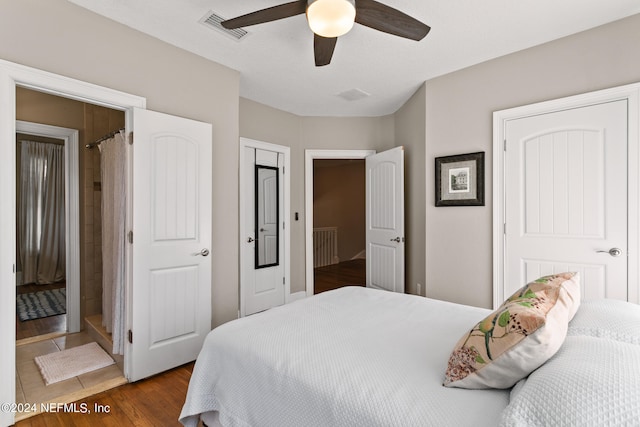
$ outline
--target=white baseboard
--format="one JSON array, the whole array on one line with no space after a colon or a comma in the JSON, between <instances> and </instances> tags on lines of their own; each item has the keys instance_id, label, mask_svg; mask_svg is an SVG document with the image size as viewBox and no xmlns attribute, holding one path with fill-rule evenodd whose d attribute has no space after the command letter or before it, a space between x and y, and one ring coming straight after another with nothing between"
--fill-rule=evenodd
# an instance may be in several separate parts
<instances>
[{"instance_id":1,"label":"white baseboard","mask_svg":"<svg viewBox=\"0 0 640 427\"><path fill-rule=\"evenodd\" d=\"M291 293L289 296L287 303L293 302L300 299L306 298L307 294L306 291L301 291L299 292Z\"/></svg>"}]
</instances>

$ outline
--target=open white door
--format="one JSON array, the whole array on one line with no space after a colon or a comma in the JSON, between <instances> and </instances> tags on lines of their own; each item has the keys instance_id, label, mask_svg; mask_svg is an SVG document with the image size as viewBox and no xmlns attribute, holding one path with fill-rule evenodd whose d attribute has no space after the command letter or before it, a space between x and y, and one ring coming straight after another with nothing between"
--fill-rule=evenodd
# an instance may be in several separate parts
<instances>
[{"instance_id":1,"label":"open white door","mask_svg":"<svg viewBox=\"0 0 640 427\"><path fill-rule=\"evenodd\" d=\"M133 168L133 235L129 311L132 342L125 351L127 377L132 382L186 363L195 359L211 326L211 258L208 253L211 247L212 183L212 128L209 124L136 108L133 113L134 142L132 146Z\"/></svg>"},{"instance_id":2,"label":"open white door","mask_svg":"<svg viewBox=\"0 0 640 427\"><path fill-rule=\"evenodd\" d=\"M396 292L405 293L405 265L404 210L404 154L403 147L397 147L390 150L366 157L366 286Z\"/></svg>"}]
</instances>

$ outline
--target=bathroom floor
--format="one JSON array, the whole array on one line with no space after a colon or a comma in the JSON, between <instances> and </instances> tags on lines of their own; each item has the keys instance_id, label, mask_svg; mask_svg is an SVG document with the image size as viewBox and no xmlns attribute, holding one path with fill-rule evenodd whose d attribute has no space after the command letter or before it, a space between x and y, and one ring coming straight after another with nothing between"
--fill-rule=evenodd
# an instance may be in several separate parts
<instances>
[{"instance_id":1,"label":"bathroom floor","mask_svg":"<svg viewBox=\"0 0 640 427\"><path fill-rule=\"evenodd\" d=\"M64 333L66 330L66 314L64 314L37 319L21 322L16 312L16 339L20 340L42 335L53 333ZM66 286L65 281L48 285L23 285L16 288L17 294L21 294L63 288Z\"/></svg>"},{"instance_id":2,"label":"bathroom floor","mask_svg":"<svg viewBox=\"0 0 640 427\"><path fill-rule=\"evenodd\" d=\"M82 345L94 341L86 331L78 333L69 334L16 346L16 403L34 405L39 408L41 403L69 403L97 393L123 384L127 382L121 370L116 364L54 384L46 385L34 360L36 356L47 354ZM24 413L17 413L16 421L36 414Z\"/></svg>"}]
</instances>

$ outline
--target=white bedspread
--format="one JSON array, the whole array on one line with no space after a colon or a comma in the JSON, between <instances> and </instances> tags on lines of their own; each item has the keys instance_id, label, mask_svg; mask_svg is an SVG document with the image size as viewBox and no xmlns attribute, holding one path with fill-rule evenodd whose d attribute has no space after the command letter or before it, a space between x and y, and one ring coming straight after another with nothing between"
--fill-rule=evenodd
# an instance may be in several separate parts
<instances>
[{"instance_id":1,"label":"white bedspread","mask_svg":"<svg viewBox=\"0 0 640 427\"><path fill-rule=\"evenodd\" d=\"M357 287L349 287L325 293L222 325L210 333L197 360L180 420L186 426L195 426L200 413L218 411L222 426L323 426L496 426L509 398L509 390L468 390L442 387L449 353L461 335L491 311L413 296Z\"/></svg>"}]
</instances>

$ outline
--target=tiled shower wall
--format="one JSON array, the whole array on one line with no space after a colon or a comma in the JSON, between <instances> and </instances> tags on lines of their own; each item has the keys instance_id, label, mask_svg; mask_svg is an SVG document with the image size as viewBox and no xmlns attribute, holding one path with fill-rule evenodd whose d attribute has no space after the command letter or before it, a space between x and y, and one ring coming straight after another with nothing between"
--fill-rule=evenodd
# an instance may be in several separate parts
<instances>
[{"instance_id":1,"label":"tiled shower wall","mask_svg":"<svg viewBox=\"0 0 640 427\"><path fill-rule=\"evenodd\" d=\"M102 253L101 248L102 240L101 217L101 174L99 149L96 147L91 149L82 148L82 186L84 212L82 216L83 222L81 236L85 254L81 270L81 293L84 303L80 314L84 317L102 313ZM91 143L115 130L124 127L124 112L84 103L84 119L85 143Z\"/></svg>"}]
</instances>

